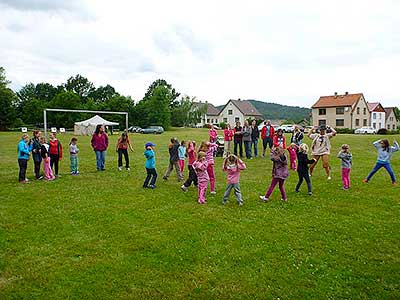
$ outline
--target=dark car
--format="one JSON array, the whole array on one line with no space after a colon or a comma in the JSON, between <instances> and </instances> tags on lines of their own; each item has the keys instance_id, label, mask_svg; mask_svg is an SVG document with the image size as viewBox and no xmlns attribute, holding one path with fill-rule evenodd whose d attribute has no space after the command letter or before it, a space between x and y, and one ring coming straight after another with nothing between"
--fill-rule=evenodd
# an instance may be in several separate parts
<instances>
[{"instance_id":1,"label":"dark car","mask_svg":"<svg viewBox=\"0 0 400 300\"><path fill-rule=\"evenodd\" d=\"M164 132L164 131L163 127L159 126L149 126L149 127L142 129L141 129L140 133L147 134L160 134Z\"/></svg>"},{"instance_id":2,"label":"dark car","mask_svg":"<svg viewBox=\"0 0 400 300\"><path fill-rule=\"evenodd\" d=\"M223 156L224 150L224 137L219 135L217 137L216 143L218 146L216 153L216 156Z\"/></svg>"}]
</instances>

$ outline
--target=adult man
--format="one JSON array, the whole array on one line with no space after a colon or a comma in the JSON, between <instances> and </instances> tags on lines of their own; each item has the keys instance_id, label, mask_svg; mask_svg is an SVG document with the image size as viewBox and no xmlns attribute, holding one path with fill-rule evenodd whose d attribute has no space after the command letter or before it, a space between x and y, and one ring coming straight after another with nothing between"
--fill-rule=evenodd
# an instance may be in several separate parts
<instances>
[{"instance_id":1,"label":"adult man","mask_svg":"<svg viewBox=\"0 0 400 300\"><path fill-rule=\"evenodd\" d=\"M327 179L330 180L331 178L331 171L329 163L329 158L331 146L330 141L331 138L336 135L336 131L332 128L330 128L331 132L326 134L327 127L323 125L319 127L319 133L316 133L314 128L311 130L308 135L312 140L311 148L313 157L315 161L310 167L310 176L314 169L320 158L322 158L323 166L327 175Z\"/></svg>"},{"instance_id":2,"label":"adult man","mask_svg":"<svg viewBox=\"0 0 400 300\"><path fill-rule=\"evenodd\" d=\"M262 156L265 157L265 154L267 146L271 149L273 146L273 137L275 133L274 127L271 125L271 121L269 120L265 122L264 121L264 126L261 131L261 137L263 141L263 152Z\"/></svg>"}]
</instances>

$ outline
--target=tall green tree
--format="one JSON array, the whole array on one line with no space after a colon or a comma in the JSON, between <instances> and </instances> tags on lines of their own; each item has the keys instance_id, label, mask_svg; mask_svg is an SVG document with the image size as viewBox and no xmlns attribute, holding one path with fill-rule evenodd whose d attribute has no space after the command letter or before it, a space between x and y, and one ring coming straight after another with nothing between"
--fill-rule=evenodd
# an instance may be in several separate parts
<instances>
[{"instance_id":1,"label":"tall green tree","mask_svg":"<svg viewBox=\"0 0 400 300\"><path fill-rule=\"evenodd\" d=\"M178 127L194 125L200 122L201 118L205 113L207 109L207 105L200 106L195 104L196 97L192 98L186 95L180 99L176 105L172 108L171 113L171 125Z\"/></svg>"},{"instance_id":2,"label":"tall green tree","mask_svg":"<svg viewBox=\"0 0 400 300\"><path fill-rule=\"evenodd\" d=\"M95 90L94 84L84 77L79 74L75 75L77 76L71 77L70 77L64 85L66 91L73 92L82 98L87 98L90 94L94 92Z\"/></svg>"},{"instance_id":3,"label":"tall green tree","mask_svg":"<svg viewBox=\"0 0 400 300\"><path fill-rule=\"evenodd\" d=\"M96 103L102 103L111 98L117 96L119 96L119 93L116 92L115 88L110 85L107 84L106 86L101 86L89 94L89 97L93 99Z\"/></svg>"},{"instance_id":4,"label":"tall green tree","mask_svg":"<svg viewBox=\"0 0 400 300\"><path fill-rule=\"evenodd\" d=\"M11 127L16 120L16 115L15 104L17 101L17 97L12 90L8 88L8 84L11 82L6 79L5 69L2 67L0 67L0 129L3 130Z\"/></svg>"},{"instance_id":5,"label":"tall green tree","mask_svg":"<svg viewBox=\"0 0 400 300\"><path fill-rule=\"evenodd\" d=\"M175 88L171 87L173 86L163 79L158 79L152 83L149 87L143 99L144 100L151 98L154 94L155 90L159 87L164 87L168 92L170 96L169 103L169 107L171 108L178 104L177 98L180 96L180 93L176 92Z\"/></svg>"},{"instance_id":6,"label":"tall green tree","mask_svg":"<svg viewBox=\"0 0 400 300\"><path fill-rule=\"evenodd\" d=\"M171 113L170 108L171 94L169 89L164 86L157 86L153 91L151 97L147 99L147 104L146 108L149 121L149 125L158 125L162 126L166 129L170 128L171 122Z\"/></svg>"}]
</instances>

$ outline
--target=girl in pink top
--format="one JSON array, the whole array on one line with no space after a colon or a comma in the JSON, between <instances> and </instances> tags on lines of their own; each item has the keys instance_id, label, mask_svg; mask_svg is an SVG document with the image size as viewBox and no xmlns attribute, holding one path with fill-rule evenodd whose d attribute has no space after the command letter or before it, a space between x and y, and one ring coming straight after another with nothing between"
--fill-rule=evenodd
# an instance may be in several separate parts
<instances>
[{"instance_id":1,"label":"girl in pink top","mask_svg":"<svg viewBox=\"0 0 400 300\"><path fill-rule=\"evenodd\" d=\"M243 170L247 168L244 162L234 155L231 154L224 160L222 170L227 172L227 185L222 202L223 206L227 203L230 193L233 187L236 198L240 207L243 205L243 201L239 183L240 173Z\"/></svg>"},{"instance_id":2,"label":"girl in pink top","mask_svg":"<svg viewBox=\"0 0 400 300\"><path fill-rule=\"evenodd\" d=\"M225 158L230 154L231 150L231 144L233 137L234 134L232 129L231 128L230 124L227 124L227 126L224 130L224 150L223 157Z\"/></svg>"},{"instance_id":3,"label":"girl in pink top","mask_svg":"<svg viewBox=\"0 0 400 300\"><path fill-rule=\"evenodd\" d=\"M206 202L206 194L209 178L209 176L207 170L208 164L206 158L206 153L202 151L198 152L197 160L193 163L193 167L196 173L198 180L198 200L199 204L205 204Z\"/></svg>"},{"instance_id":4,"label":"girl in pink top","mask_svg":"<svg viewBox=\"0 0 400 300\"><path fill-rule=\"evenodd\" d=\"M190 141L188 144L187 153L188 157L188 161L189 177L181 187L182 190L186 192L187 191L189 186L193 183L193 185L197 187L198 184L197 177L196 173L193 167L193 164L196 159L195 142L196 141Z\"/></svg>"},{"instance_id":5,"label":"girl in pink top","mask_svg":"<svg viewBox=\"0 0 400 300\"><path fill-rule=\"evenodd\" d=\"M287 150L288 150L290 158L290 166L291 170L297 171L297 163L296 163L298 147L295 143L291 143Z\"/></svg>"},{"instance_id":6,"label":"girl in pink top","mask_svg":"<svg viewBox=\"0 0 400 300\"><path fill-rule=\"evenodd\" d=\"M214 162L214 155L213 157L214 151L218 148L217 144L204 141L203 141L198 151L202 151L206 153L206 159L208 164L207 171L209 176L210 184L211 194L216 194L215 187L215 183Z\"/></svg>"},{"instance_id":7,"label":"girl in pink top","mask_svg":"<svg viewBox=\"0 0 400 300\"><path fill-rule=\"evenodd\" d=\"M215 130L214 125L211 125L209 132L209 140L211 143L215 143L217 138L218 132Z\"/></svg>"}]
</instances>

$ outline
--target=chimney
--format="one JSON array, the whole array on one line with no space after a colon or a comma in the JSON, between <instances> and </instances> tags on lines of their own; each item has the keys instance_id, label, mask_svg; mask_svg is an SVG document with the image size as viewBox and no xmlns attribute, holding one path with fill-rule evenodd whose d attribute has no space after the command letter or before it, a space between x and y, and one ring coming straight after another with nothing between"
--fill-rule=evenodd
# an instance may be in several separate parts
<instances>
[{"instance_id":1,"label":"chimney","mask_svg":"<svg viewBox=\"0 0 400 300\"><path fill-rule=\"evenodd\" d=\"M334 94L335 99L338 95L338 93L336 91Z\"/></svg>"},{"instance_id":2,"label":"chimney","mask_svg":"<svg viewBox=\"0 0 400 300\"><path fill-rule=\"evenodd\" d=\"M241 101L240 97L239 99L238 97L238 101Z\"/></svg>"},{"instance_id":3,"label":"chimney","mask_svg":"<svg viewBox=\"0 0 400 300\"><path fill-rule=\"evenodd\" d=\"M346 90L345 95L347 96L349 94Z\"/></svg>"}]
</instances>

